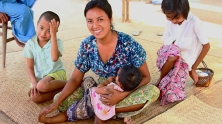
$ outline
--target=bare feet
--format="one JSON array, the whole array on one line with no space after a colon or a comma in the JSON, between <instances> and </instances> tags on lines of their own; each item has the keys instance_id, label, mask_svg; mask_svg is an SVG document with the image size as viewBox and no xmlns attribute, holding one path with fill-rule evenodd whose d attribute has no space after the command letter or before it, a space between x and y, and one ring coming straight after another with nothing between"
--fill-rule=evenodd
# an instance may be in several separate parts
<instances>
[{"instance_id":1,"label":"bare feet","mask_svg":"<svg viewBox=\"0 0 222 124\"><path fill-rule=\"evenodd\" d=\"M124 123L129 124L131 123L131 117L124 117Z\"/></svg>"},{"instance_id":2,"label":"bare feet","mask_svg":"<svg viewBox=\"0 0 222 124\"><path fill-rule=\"evenodd\" d=\"M18 46L23 47L25 46L25 44L21 42L17 39L13 33L12 34Z\"/></svg>"},{"instance_id":3,"label":"bare feet","mask_svg":"<svg viewBox=\"0 0 222 124\"><path fill-rule=\"evenodd\" d=\"M44 116L46 115L39 115L38 120L38 122L49 124L47 123L51 123L51 118L49 117Z\"/></svg>"}]
</instances>

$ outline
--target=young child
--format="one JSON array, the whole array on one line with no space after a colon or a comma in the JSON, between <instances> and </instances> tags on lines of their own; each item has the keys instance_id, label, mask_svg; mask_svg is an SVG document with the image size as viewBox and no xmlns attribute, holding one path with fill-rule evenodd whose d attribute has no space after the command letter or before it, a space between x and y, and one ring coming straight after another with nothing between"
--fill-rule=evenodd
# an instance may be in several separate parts
<instances>
[{"instance_id":1,"label":"young child","mask_svg":"<svg viewBox=\"0 0 222 124\"><path fill-rule=\"evenodd\" d=\"M62 56L63 49L63 45L61 40L57 38L56 32L57 33L58 32L58 28L60 23L60 19L59 17L56 13L49 11L45 11L40 17L37 23L37 30L36 28L37 35L32 37L26 44L24 50L23 49L23 54L27 59L27 65L28 75L32 84L32 86L29 92L30 97L33 102L38 103L53 99L54 95L62 90L66 83L66 73L62 62L60 57Z\"/></svg>"},{"instance_id":2,"label":"young child","mask_svg":"<svg viewBox=\"0 0 222 124\"><path fill-rule=\"evenodd\" d=\"M185 83L188 76L188 71L190 76L194 81L194 85L198 80L198 74L196 73L196 69L199 64L204 58L208 52L210 48L206 35L204 32L203 26L201 20L190 12L189 13L190 9L188 0L163 0L161 6L163 13L165 14L168 21L167 24L166 29L163 36L164 45L158 50L157 66L161 73L160 78L157 85L161 92L160 97L161 101L161 105L165 105L169 103L177 101L182 100L186 97L185 88Z\"/></svg>"},{"instance_id":3,"label":"young child","mask_svg":"<svg viewBox=\"0 0 222 124\"><path fill-rule=\"evenodd\" d=\"M111 118L116 114L115 110L115 106L110 107L109 105L106 105L101 102L100 99L101 98L99 94L104 92L104 88L110 88L115 89L121 91L131 91L135 89L139 84L142 79L142 75L139 70L135 67L126 65L119 69L118 74L116 78L112 77L109 77L106 82L105 82L101 84L96 87L92 87L88 90L90 90L89 96L90 94L91 99L91 103L93 107L96 116L95 119L95 123L97 124L97 123L101 124L106 122L104 121L107 120ZM44 115L40 115L39 118L39 122L46 123L53 123L64 122L68 120L71 121L79 120L77 118L73 119L72 117L74 112L70 112L70 110L78 111L79 110L75 109L72 108L76 106L76 103L75 106L71 106L67 111L53 117L47 117ZM127 123L128 123L127 120L129 120L129 117L127 117L123 120ZM80 100L76 102L79 103L77 102L82 101ZM115 81L116 81L116 83L112 82ZM78 114L79 118L81 117ZM85 109L81 110L84 111L84 110Z\"/></svg>"},{"instance_id":4,"label":"young child","mask_svg":"<svg viewBox=\"0 0 222 124\"><path fill-rule=\"evenodd\" d=\"M91 88L91 100L94 110L96 116L95 117L95 123L99 123L100 124L105 123L105 120L107 120L111 118L116 114L115 109L115 105L113 106L109 106L109 104L106 105L101 102L100 100L101 98L99 94L103 94L105 93L104 88L108 88L115 89L121 91L131 91L135 89L139 84L142 78L142 74L140 72L136 67L132 66L128 66L126 65L119 69L118 73L116 78L110 77L108 78L107 82L103 83L95 88ZM129 123L130 121L130 117L125 117L124 120L124 122ZM117 83L113 83L114 80Z\"/></svg>"}]
</instances>

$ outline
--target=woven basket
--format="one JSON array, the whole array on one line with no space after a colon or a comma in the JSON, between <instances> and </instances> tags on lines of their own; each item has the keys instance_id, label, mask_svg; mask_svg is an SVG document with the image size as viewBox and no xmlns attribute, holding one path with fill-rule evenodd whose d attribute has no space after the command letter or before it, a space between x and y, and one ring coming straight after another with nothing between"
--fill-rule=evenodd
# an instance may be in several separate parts
<instances>
[{"instance_id":1,"label":"woven basket","mask_svg":"<svg viewBox=\"0 0 222 124\"><path fill-rule=\"evenodd\" d=\"M204 68L197 68L197 69L207 73L209 76L199 77L199 79L197 83L196 84L197 87L208 87L210 84L214 74L214 71L211 69L209 69L204 61L202 61L202 63L204 66Z\"/></svg>"}]
</instances>

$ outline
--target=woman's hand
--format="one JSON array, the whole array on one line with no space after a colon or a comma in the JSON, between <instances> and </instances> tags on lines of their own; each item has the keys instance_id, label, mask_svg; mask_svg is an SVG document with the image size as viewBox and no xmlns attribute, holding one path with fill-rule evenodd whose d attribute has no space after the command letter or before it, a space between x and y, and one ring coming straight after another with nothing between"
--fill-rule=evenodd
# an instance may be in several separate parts
<instances>
[{"instance_id":1,"label":"woman's hand","mask_svg":"<svg viewBox=\"0 0 222 124\"><path fill-rule=\"evenodd\" d=\"M104 90L108 93L100 95L101 96L100 101L104 104L110 106L112 106L118 103L125 98L128 94L128 92L121 92L117 90L110 88L105 88ZM109 95L106 95L107 94Z\"/></svg>"},{"instance_id":2,"label":"woman's hand","mask_svg":"<svg viewBox=\"0 0 222 124\"><path fill-rule=\"evenodd\" d=\"M39 117L41 115L45 115L50 113L58 109L59 105L58 106L57 102L55 102L46 107L40 112Z\"/></svg>"},{"instance_id":3,"label":"woman's hand","mask_svg":"<svg viewBox=\"0 0 222 124\"><path fill-rule=\"evenodd\" d=\"M189 74L192 79L193 79L195 85L198 81L198 74L197 73L193 68L190 72L189 70Z\"/></svg>"},{"instance_id":4,"label":"woman's hand","mask_svg":"<svg viewBox=\"0 0 222 124\"><path fill-rule=\"evenodd\" d=\"M4 13L0 12L0 23L3 23L9 21L9 17Z\"/></svg>"}]
</instances>

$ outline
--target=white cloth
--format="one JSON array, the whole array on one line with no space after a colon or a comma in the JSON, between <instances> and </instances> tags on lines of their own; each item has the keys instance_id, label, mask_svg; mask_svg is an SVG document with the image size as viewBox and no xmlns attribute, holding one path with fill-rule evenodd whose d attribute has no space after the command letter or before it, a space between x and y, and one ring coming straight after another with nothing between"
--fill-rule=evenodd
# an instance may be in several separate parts
<instances>
[{"instance_id":1,"label":"white cloth","mask_svg":"<svg viewBox=\"0 0 222 124\"><path fill-rule=\"evenodd\" d=\"M175 24L174 24L170 21L167 22L167 26L162 39L163 39L165 45L173 44L172 43L174 40L175 42L174 44L178 45L181 51L181 53L182 61L188 64L188 67L189 71L191 70L192 66L195 62L199 55L202 49L203 45L208 43L208 38L205 33L204 28L204 27L201 20L197 17L191 13L189 13L187 20L184 20L181 25Z\"/></svg>"}]
</instances>

